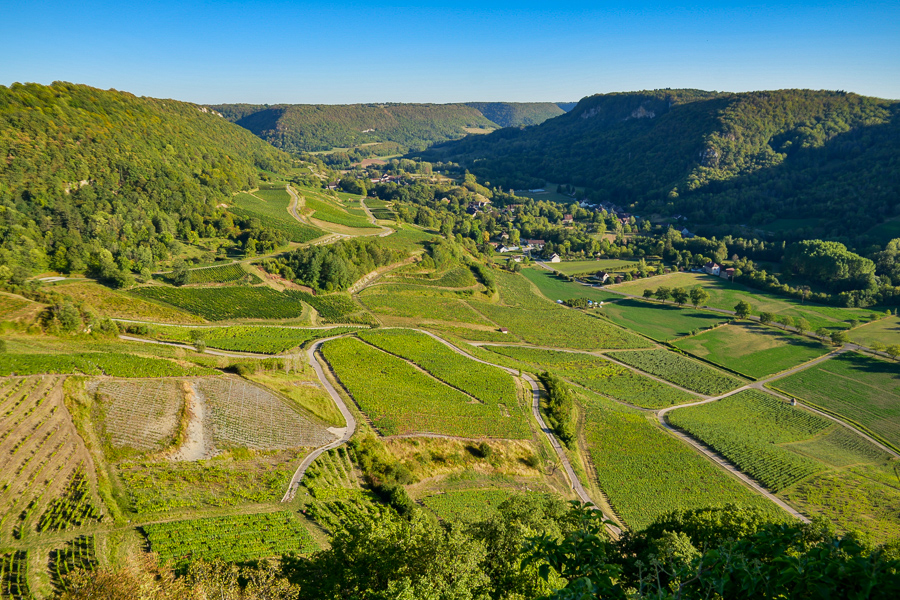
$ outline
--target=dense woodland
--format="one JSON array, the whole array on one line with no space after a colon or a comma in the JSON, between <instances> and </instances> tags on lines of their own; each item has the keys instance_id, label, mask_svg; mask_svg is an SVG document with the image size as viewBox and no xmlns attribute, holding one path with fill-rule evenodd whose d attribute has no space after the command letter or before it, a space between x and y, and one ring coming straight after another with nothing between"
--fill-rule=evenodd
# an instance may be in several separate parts
<instances>
[{"instance_id":1,"label":"dense woodland","mask_svg":"<svg viewBox=\"0 0 900 600\"><path fill-rule=\"evenodd\" d=\"M108 280L124 282L130 274L148 270L169 255L169 246L175 239L190 240L205 236L234 235L234 221L217 206L239 190L256 187L260 171L284 171L291 165L288 156L202 107L177 101L135 97L131 94L57 82L50 87L33 84L0 87L0 153L7 158L0 163L0 264L25 275L39 271L89 272Z\"/></svg>"},{"instance_id":2,"label":"dense woodland","mask_svg":"<svg viewBox=\"0 0 900 600\"><path fill-rule=\"evenodd\" d=\"M606 94L584 98L571 112L532 128L504 130L433 147L420 155L428 161L449 160L461 163L478 176L504 188L536 188L548 181L586 187L588 199L615 203L640 213L685 214L693 222L733 226L737 224L761 225L779 218L813 219L812 227L832 235L858 233L897 214L900 173L896 164L900 141L900 103L841 92L794 90L734 94L682 90L660 90L648 92Z\"/></svg>"}]
</instances>

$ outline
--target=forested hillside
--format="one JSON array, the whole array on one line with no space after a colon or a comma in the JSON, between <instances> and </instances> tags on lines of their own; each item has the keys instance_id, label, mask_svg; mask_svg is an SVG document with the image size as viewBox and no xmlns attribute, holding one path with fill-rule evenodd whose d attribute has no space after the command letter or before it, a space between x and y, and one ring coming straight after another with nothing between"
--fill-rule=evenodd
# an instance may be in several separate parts
<instances>
[{"instance_id":1,"label":"forested hillside","mask_svg":"<svg viewBox=\"0 0 900 600\"><path fill-rule=\"evenodd\" d=\"M896 213L900 179L896 158L900 149L900 103L842 92L795 90L733 94L685 90L658 91L597 95L583 99L571 112L528 129L509 129L445 144L421 153L424 160L461 162L475 174L503 187L539 187L547 180L587 187L589 197L628 206L639 212L683 213L700 222L762 224L778 218L834 218L843 230L862 231Z\"/></svg>"},{"instance_id":2,"label":"forested hillside","mask_svg":"<svg viewBox=\"0 0 900 600\"><path fill-rule=\"evenodd\" d=\"M0 154L6 158L0 162L0 264L28 273L50 269L80 272L88 270L107 277L148 268L167 254L167 246L173 239L212 235L234 226L217 206L236 191L256 186L259 170L284 171L291 165L288 156L205 108L184 102L137 97L127 93L59 82L49 86L30 84L0 87Z\"/></svg>"},{"instance_id":3,"label":"forested hillside","mask_svg":"<svg viewBox=\"0 0 900 600\"><path fill-rule=\"evenodd\" d=\"M463 104L366 104L340 105L273 105L227 104L210 106L227 119L240 125L277 147L290 152L319 151L340 147L350 147L371 142L393 142L407 149L421 150L432 144L464 137L470 128L483 128L514 127L535 125L565 112L555 103L470 102Z\"/></svg>"},{"instance_id":4,"label":"forested hillside","mask_svg":"<svg viewBox=\"0 0 900 600\"><path fill-rule=\"evenodd\" d=\"M466 104L477 109L487 118L501 127L513 127L537 125L551 118L564 114L564 110L552 102L536 103L490 102L470 102Z\"/></svg>"}]
</instances>

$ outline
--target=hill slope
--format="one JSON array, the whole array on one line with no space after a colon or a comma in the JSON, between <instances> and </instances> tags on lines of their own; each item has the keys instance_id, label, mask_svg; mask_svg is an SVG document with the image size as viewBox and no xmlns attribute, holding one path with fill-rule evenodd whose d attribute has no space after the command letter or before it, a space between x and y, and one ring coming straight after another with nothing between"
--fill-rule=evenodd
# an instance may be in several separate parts
<instances>
[{"instance_id":1,"label":"hill slope","mask_svg":"<svg viewBox=\"0 0 900 600\"><path fill-rule=\"evenodd\" d=\"M453 160L467 165L472 172L504 187L531 187L545 180L587 186L593 198L634 206L634 210L690 213L694 219L723 223L736 220L759 223L782 217L836 216L846 228L848 208L855 218L848 224L858 232L896 213L900 179L895 159L900 148L900 103L840 92L789 90L735 94L684 90L658 91L597 95L583 99L571 112L525 130L509 129L436 146L421 154L425 160Z\"/></svg>"},{"instance_id":2,"label":"hill slope","mask_svg":"<svg viewBox=\"0 0 900 600\"><path fill-rule=\"evenodd\" d=\"M210 106L227 119L244 127L276 147L293 152L330 150L337 147L350 147L373 142L393 142L409 149L423 149L429 145L466 136L469 128L483 128L514 127L534 125L564 113L563 109L553 103L472 102L463 104L364 104L342 105L273 105L227 104Z\"/></svg>"},{"instance_id":3,"label":"hill slope","mask_svg":"<svg viewBox=\"0 0 900 600\"><path fill-rule=\"evenodd\" d=\"M236 191L255 186L259 168L277 172L291 166L288 157L239 127L197 105L169 100L140 98L127 93L59 82L49 86L22 83L0 88L0 154L6 159L0 162L0 265L20 266L31 272L53 269L62 271L105 270L140 271L167 254L167 244L176 238L212 235L219 228L232 226L216 206Z\"/></svg>"}]
</instances>

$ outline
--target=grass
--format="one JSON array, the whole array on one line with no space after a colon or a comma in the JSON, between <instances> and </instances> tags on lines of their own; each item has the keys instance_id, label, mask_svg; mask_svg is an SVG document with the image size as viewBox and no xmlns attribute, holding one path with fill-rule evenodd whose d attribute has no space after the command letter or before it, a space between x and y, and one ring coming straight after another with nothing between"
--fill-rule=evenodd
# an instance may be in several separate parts
<instances>
[{"instance_id":1,"label":"grass","mask_svg":"<svg viewBox=\"0 0 900 600\"><path fill-rule=\"evenodd\" d=\"M355 331L356 328L341 327L326 329L306 329L263 326L249 326L243 325L227 327L207 327L194 329L181 327L154 327L153 332L157 339L191 344L198 339L203 340L207 347L238 352L248 352L268 354L279 354L312 340Z\"/></svg>"},{"instance_id":2,"label":"grass","mask_svg":"<svg viewBox=\"0 0 900 600\"><path fill-rule=\"evenodd\" d=\"M304 301L309 294L290 290L279 292L267 287L180 288L156 286L134 288L131 293L137 296L167 303L178 308L201 316L211 321L238 319L297 319L304 315Z\"/></svg>"},{"instance_id":3,"label":"grass","mask_svg":"<svg viewBox=\"0 0 900 600\"><path fill-rule=\"evenodd\" d=\"M504 502L517 494L514 490L492 489L488 490L456 490L426 497L421 500L423 505L444 520L454 520L470 522L484 520L498 513L498 507Z\"/></svg>"},{"instance_id":4,"label":"grass","mask_svg":"<svg viewBox=\"0 0 900 600\"><path fill-rule=\"evenodd\" d=\"M893 239L900 238L900 218L893 218L880 223L868 231L866 234L884 245Z\"/></svg>"},{"instance_id":5,"label":"grass","mask_svg":"<svg viewBox=\"0 0 900 600\"><path fill-rule=\"evenodd\" d=\"M722 394L745 385L745 381L707 365L670 351L660 349L610 353L611 358L666 380L687 389L711 396Z\"/></svg>"},{"instance_id":6,"label":"grass","mask_svg":"<svg viewBox=\"0 0 900 600\"><path fill-rule=\"evenodd\" d=\"M851 341L871 348L872 344L879 343L885 346L900 344L900 317L894 316L877 320L854 329L849 334Z\"/></svg>"},{"instance_id":7,"label":"grass","mask_svg":"<svg viewBox=\"0 0 900 600\"><path fill-rule=\"evenodd\" d=\"M21 376L46 373L65 374L105 375L115 377L177 377L215 374L212 370L199 367L183 367L172 361L160 358L152 358L114 352L86 352L74 354L31 354L6 352L0 354L0 376L16 375Z\"/></svg>"},{"instance_id":8,"label":"grass","mask_svg":"<svg viewBox=\"0 0 900 600\"><path fill-rule=\"evenodd\" d=\"M826 354L831 349L819 342L759 324L742 322L729 324L695 336L677 341L674 345L692 354L754 378L759 379L791 368Z\"/></svg>"},{"instance_id":9,"label":"grass","mask_svg":"<svg viewBox=\"0 0 900 600\"><path fill-rule=\"evenodd\" d=\"M300 243L307 242L322 236L324 232L317 228L298 222L288 211L290 197L286 190L261 190L252 195L244 192L237 194L234 198L234 205L229 210L240 217L258 219L263 227L279 231L288 241Z\"/></svg>"},{"instance_id":10,"label":"grass","mask_svg":"<svg viewBox=\"0 0 900 600\"><path fill-rule=\"evenodd\" d=\"M130 294L116 291L96 283L90 282L80 282L56 286L54 290L75 300L84 302L95 309L101 315L114 318L178 324L186 324L203 322L200 318L169 306L164 306L138 298Z\"/></svg>"},{"instance_id":11,"label":"grass","mask_svg":"<svg viewBox=\"0 0 900 600\"><path fill-rule=\"evenodd\" d=\"M565 308L547 300L534 293L528 280L513 274L497 271L496 279L500 294L500 304L470 300L469 305L500 327L506 327L514 335L522 340L535 345L588 350L596 349L635 348L648 347L649 343L637 336L598 318L593 317L580 310Z\"/></svg>"},{"instance_id":12,"label":"grass","mask_svg":"<svg viewBox=\"0 0 900 600\"><path fill-rule=\"evenodd\" d=\"M404 276L390 277L391 281L402 283L433 287L463 288L477 286L477 281L468 266L463 265L459 265L444 272L427 275L411 276Z\"/></svg>"},{"instance_id":13,"label":"grass","mask_svg":"<svg viewBox=\"0 0 900 600\"><path fill-rule=\"evenodd\" d=\"M528 363L540 370L548 370L602 395L644 408L655 409L696 400L695 396L644 376L599 357L581 353L559 352L547 350L509 346L487 346L486 348L495 353Z\"/></svg>"},{"instance_id":14,"label":"grass","mask_svg":"<svg viewBox=\"0 0 900 600\"><path fill-rule=\"evenodd\" d=\"M756 494L687 445L667 433L640 412L590 394L581 394L581 405L584 411L583 439L600 487L617 514L634 530L642 529L667 512L737 503L758 508L774 519L781 520L787 515L764 498Z\"/></svg>"},{"instance_id":15,"label":"grass","mask_svg":"<svg viewBox=\"0 0 900 600\"><path fill-rule=\"evenodd\" d=\"M326 200L324 196L312 193L306 189L301 189L300 191L304 198L306 208L313 210L312 218L353 228L368 229L374 227L361 209L358 210L359 214L353 214L343 207L336 204L332 201Z\"/></svg>"},{"instance_id":16,"label":"grass","mask_svg":"<svg viewBox=\"0 0 900 600\"><path fill-rule=\"evenodd\" d=\"M560 278L551 272L539 267L524 268L521 272L523 276L534 284L546 298L552 301L585 298L598 302L604 302L621 299L620 295L604 291L602 288L596 288L568 281Z\"/></svg>"},{"instance_id":17,"label":"grass","mask_svg":"<svg viewBox=\"0 0 900 600\"><path fill-rule=\"evenodd\" d=\"M360 299L370 311L384 317L395 317L403 319L416 319L416 324L433 321L467 323L482 325L492 325L489 321L463 301L462 297L442 293L424 286L414 286L395 284L382 284L366 288L360 295Z\"/></svg>"},{"instance_id":18,"label":"grass","mask_svg":"<svg viewBox=\"0 0 900 600\"><path fill-rule=\"evenodd\" d=\"M313 370L304 360L298 369L298 361L293 364L295 369L290 373L275 371L266 371L248 375L248 379L274 390L294 402L298 406L314 415L330 427L346 427L346 422L331 397L321 386Z\"/></svg>"},{"instance_id":19,"label":"grass","mask_svg":"<svg viewBox=\"0 0 900 600\"><path fill-rule=\"evenodd\" d=\"M771 386L861 425L896 448L900 448L900 367L893 363L863 355L848 352L818 364L810 368L776 381Z\"/></svg>"},{"instance_id":20,"label":"grass","mask_svg":"<svg viewBox=\"0 0 900 600\"><path fill-rule=\"evenodd\" d=\"M610 289L640 296L646 288L655 289L661 286L691 288L700 285L710 294L710 298L705 304L710 307L731 310L740 301L748 302L752 306L753 314L768 312L780 316L788 316L808 319L813 330L823 327L835 330L847 328L850 319L866 320L871 311L863 309L833 307L806 302L802 303L789 298L754 289L713 276L697 273L673 273L667 275L614 285Z\"/></svg>"},{"instance_id":21,"label":"grass","mask_svg":"<svg viewBox=\"0 0 900 600\"><path fill-rule=\"evenodd\" d=\"M427 432L468 437L527 438L531 436L524 410L519 406L502 406L496 401L483 403L472 397L443 383L403 360L352 338L344 338L324 343L322 353L343 385L379 431L385 435Z\"/></svg>"},{"instance_id":22,"label":"grass","mask_svg":"<svg viewBox=\"0 0 900 600\"><path fill-rule=\"evenodd\" d=\"M387 247L396 250L400 250L409 253L422 252L425 242L434 240L438 236L436 232L430 232L408 224L399 224L399 226L392 234L380 239L381 244Z\"/></svg>"},{"instance_id":23,"label":"grass","mask_svg":"<svg viewBox=\"0 0 900 600\"><path fill-rule=\"evenodd\" d=\"M636 265L637 263L631 260L605 259L598 260L584 260L564 261L559 263L555 263L550 265L553 269L568 275L592 273L599 271L605 271L609 272L620 271L624 271L627 267Z\"/></svg>"}]
</instances>

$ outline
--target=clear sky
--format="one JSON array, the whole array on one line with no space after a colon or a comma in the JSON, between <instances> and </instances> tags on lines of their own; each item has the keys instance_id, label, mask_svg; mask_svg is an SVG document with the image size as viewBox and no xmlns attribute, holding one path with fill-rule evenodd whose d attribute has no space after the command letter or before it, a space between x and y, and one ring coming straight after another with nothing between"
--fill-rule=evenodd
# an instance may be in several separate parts
<instances>
[{"instance_id":1,"label":"clear sky","mask_svg":"<svg viewBox=\"0 0 900 600\"><path fill-rule=\"evenodd\" d=\"M211 2L137 0L125 2L0 0L0 83L69 81L145 95L205 103L310 103L502 101L573 101L594 93L671 87L737 91L789 88L839 89L888 98L900 99L900 5L899 1L813 2L789 0L759 4L700 1L691 3L574 1L460 2L406 2L402 1L282 2L271 1Z\"/></svg>"}]
</instances>

